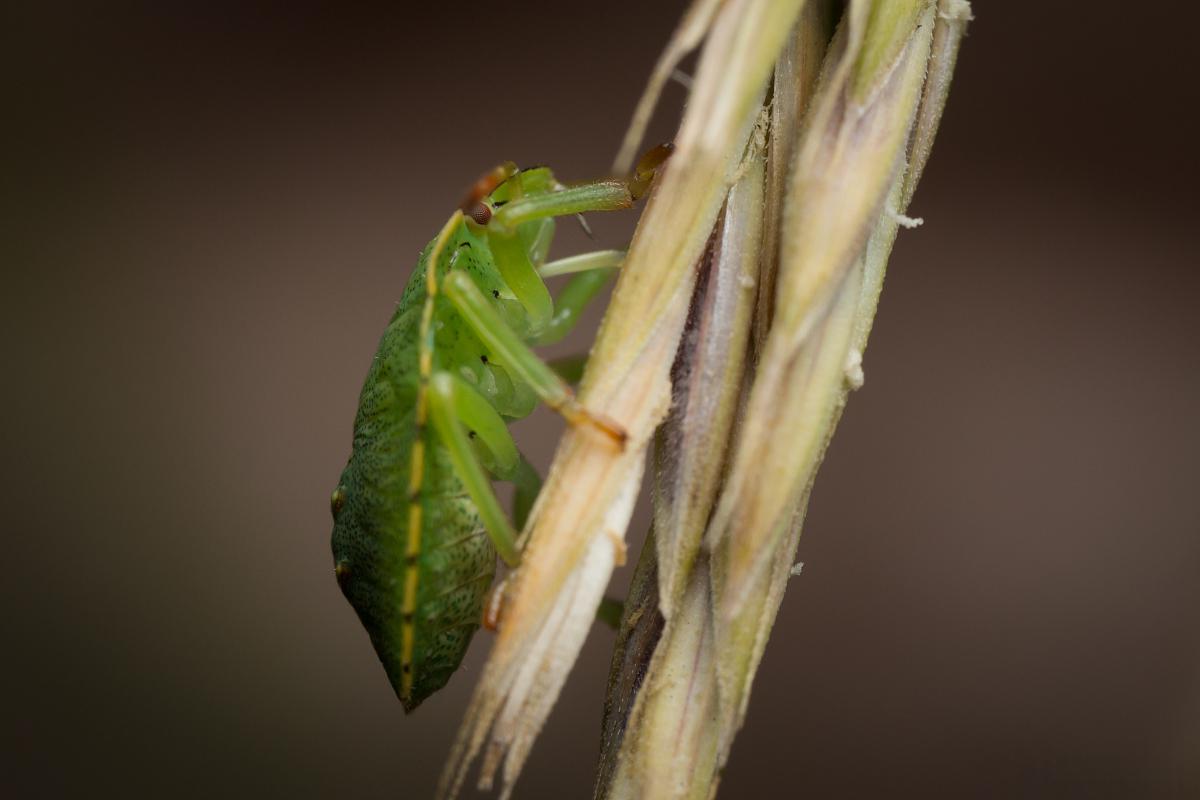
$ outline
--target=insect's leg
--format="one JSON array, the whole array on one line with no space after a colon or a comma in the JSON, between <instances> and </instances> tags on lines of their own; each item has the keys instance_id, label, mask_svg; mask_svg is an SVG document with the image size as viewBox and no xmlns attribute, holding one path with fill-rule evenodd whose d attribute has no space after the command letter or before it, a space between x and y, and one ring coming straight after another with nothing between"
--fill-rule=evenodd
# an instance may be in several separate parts
<instances>
[{"instance_id":1,"label":"insect's leg","mask_svg":"<svg viewBox=\"0 0 1200 800\"><path fill-rule=\"evenodd\" d=\"M531 331L540 332L550 324L554 306L543 280L534 267L528 245L518 233L522 226L555 217L591 211L614 210L631 207L641 184L636 176L628 180L608 180L578 185L555 191L527 194L506 201L492 212L489 207L484 207L475 222L487 225L487 237L497 268L517 298L525 308Z\"/></svg>"},{"instance_id":2,"label":"insect's leg","mask_svg":"<svg viewBox=\"0 0 1200 800\"><path fill-rule=\"evenodd\" d=\"M540 476L535 469L522 455L518 466L511 478L515 486L513 516L515 527L519 530L523 529L529 513L536 498L540 491L542 482Z\"/></svg>"},{"instance_id":3,"label":"insect's leg","mask_svg":"<svg viewBox=\"0 0 1200 800\"><path fill-rule=\"evenodd\" d=\"M541 276L533 268L529 244L522 241L518 231L524 224L560 216L626 208L649 189L657 172L672 150L671 146L665 145L652 150L643 157L632 175L625 179L613 179L582 184L552 191L529 192L505 199L502 206L498 200L490 206L481 202L469 212L476 223L487 226L488 240L497 266L509 287L525 307L532 331L541 331L549 322L554 308ZM536 255L542 251L535 246Z\"/></svg>"},{"instance_id":4,"label":"insect's leg","mask_svg":"<svg viewBox=\"0 0 1200 800\"><path fill-rule=\"evenodd\" d=\"M513 371L521 380L525 381L542 401L561 414L572 424L587 424L604 433L617 443L623 445L626 434L617 424L586 409L577 402L570 388L504 321L496 310L466 273L459 271L450 271L445 278L444 293L475 334L489 347L498 364Z\"/></svg>"},{"instance_id":5,"label":"insect's leg","mask_svg":"<svg viewBox=\"0 0 1200 800\"><path fill-rule=\"evenodd\" d=\"M520 561L516 532L502 509L486 472L471 442L472 436L483 443L493 461L493 470L498 478L510 480L520 477L521 458L502 418L480 394L460 379L446 372L438 372L432 376L429 384L430 414L435 431L447 448L455 469L480 513L481 518L501 557L512 567Z\"/></svg>"},{"instance_id":6,"label":"insect's leg","mask_svg":"<svg viewBox=\"0 0 1200 800\"><path fill-rule=\"evenodd\" d=\"M618 210L629 207L649 189L656 173L673 151L673 145L662 145L647 152L641 159L630 178L612 179L574 185L554 192L531 194L511 200L494 212L489 224L492 229L503 235L511 235L519 225L530 220L596 211Z\"/></svg>"},{"instance_id":7,"label":"insect's leg","mask_svg":"<svg viewBox=\"0 0 1200 800\"><path fill-rule=\"evenodd\" d=\"M596 612L596 619L615 630L620 629L620 621L624 611L624 602L608 596L602 598Z\"/></svg>"},{"instance_id":8,"label":"insect's leg","mask_svg":"<svg viewBox=\"0 0 1200 800\"><path fill-rule=\"evenodd\" d=\"M619 250L603 250L569 257L544 264L538 271L542 278L570 274L574 275L554 301L554 313L531 340L536 345L555 343L566 336L576 324L584 307L593 299L623 261L626 252Z\"/></svg>"},{"instance_id":9,"label":"insect's leg","mask_svg":"<svg viewBox=\"0 0 1200 800\"><path fill-rule=\"evenodd\" d=\"M495 210L488 223L489 230L503 236L513 235L520 224L534 220L594 211L620 210L631 207L635 199L628 180L612 179L571 186L561 190L544 193L527 195L510 201Z\"/></svg>"},{"instance_id":10,"label":"insect's leg","mask_svg":"<svg viewBox=\"0 0 1200 800\"><path fill-rule=\"evenodd\" d=\"M577 324L585 307L595 297L617 270L611 268L596 268L573 276L554 301L554 312L550 319L531 339L531 344L538 345L552 344L564 338Z\"/></svg>"},{"instance_id":11,"label":"insect's leg","mask_svg":"<svg viewBox=\"0 0 1200 800\"><path fill-rule=\"evenodd\" d=\"M578 384L581 380L589 355L579 353L550 359L546 362L548 367L556 373L562 380L571 385Z\"/></svg>"},{"instance_id":12,"label":"insect's leg","mask_svg":"<svg viewBox=\"0 0 1200 800\"><path fill-rule=\"evenodd\" d=\"M584 253L545 263L538 270L539 275L543 278L586 272L594 270L610 270L619 267L625 258L626 250L601 250Z\"/></svg>"}]
</instances>

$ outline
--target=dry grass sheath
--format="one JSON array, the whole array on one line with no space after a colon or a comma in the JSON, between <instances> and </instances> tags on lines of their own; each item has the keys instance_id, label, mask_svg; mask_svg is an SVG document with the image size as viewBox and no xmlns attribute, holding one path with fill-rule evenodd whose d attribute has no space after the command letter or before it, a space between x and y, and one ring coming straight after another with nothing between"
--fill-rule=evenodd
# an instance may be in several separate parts
<instances>
[{"instance_id":1,"label":"dry grass sheath","mask_svg":"<svg viewBox=\"0 0 1200 800\"><path fill-rule=\"evenodd\" d=\"M750 689L789 576L813 478L850 390L862 383L862 358L890 250L936 131L969 7L963 0L850 0L837 21L832 0L696 0L661 57L617 163L627 166L662 83L683 54L704 41L692 94L670 159L651 194L584 376L580 398L619 422L630 434L624 450L585 429L565 435L524 534L525 556L505 588L503 622L443 776L442 794L457 794L472 762L482 754L481 787L490 787L498 772L507 797L578 653L613 569L624 561L624 537L651 441L655 441L654 531L642 553L619 633L606 706L597 798L711 798L746 709Z\"/></svg>"}]
</instances>

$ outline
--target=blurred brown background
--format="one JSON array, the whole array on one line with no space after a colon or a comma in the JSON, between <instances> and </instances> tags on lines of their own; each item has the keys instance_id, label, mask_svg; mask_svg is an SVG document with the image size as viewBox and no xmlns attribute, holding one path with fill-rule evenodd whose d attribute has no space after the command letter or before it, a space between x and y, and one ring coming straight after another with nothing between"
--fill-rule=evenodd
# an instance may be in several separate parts
<instances>
[{"instance_id":1,"label":"blurred brown background","mask_svg":"<svg viewBox=\"0 0 1200 800\"><path fill-rule=\"evenodd\" d=\"M4 11L5 163L2 207L5 505L3 794L12 797L428 797L489 643L484 633L448 689L406 719L330 571L328 494L346 458L357 393L378 337L418 252L477 174L501 159L550 164L567 180L605 173L644 80L683 3L474 3L418 13L404 5L30 3ZM788 593L723 784L722 797L1193 797L1200 794L1200 546L1196 209L1194 11L1111 2L1027 4L980 0L934 158L911 211L927 221L897 244L861 390L853 398L818 482L799 558L807 565ZM611 631L596 629L518 787L518 797L590 797ZM543 415L520 426L521 442L545 465L560 423ZM624 242L634 217L592 219L604 245ZM685 94L670 87L655 136L668 137ZM561 254L586 243L565 225Z\"/></svg>"}]
</instances>

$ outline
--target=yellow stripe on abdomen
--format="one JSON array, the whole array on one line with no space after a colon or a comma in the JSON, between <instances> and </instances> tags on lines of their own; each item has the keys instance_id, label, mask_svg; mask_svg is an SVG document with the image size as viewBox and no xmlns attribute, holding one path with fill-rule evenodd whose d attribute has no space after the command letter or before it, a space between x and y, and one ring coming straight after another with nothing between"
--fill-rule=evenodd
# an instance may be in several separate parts
<instances>
[{"instance_id":1,"label":"yellow stripe on abdomen","mask_svg":"<svg viewBox=\"0 0 1200 800\"><path fill-rule=\"evenodd\" d=\"M419 575L418 564L421 550L422 524L421 491L424 477L425 437L428 408L428 386L432 371L432 324L435 299L438 291L436 267L450 237L462 219L462 211L456 211L443 227L435 241L426 264L426 294L419 329L419 356L418 365L419 379L416 401L416 434L411 455L408 495L409 504L403 593L401 608L402 629L401 668L401 694L405 697L411 696L413 681L413 654L415 643L415 615Z\"/></svg>"}]
</instances>

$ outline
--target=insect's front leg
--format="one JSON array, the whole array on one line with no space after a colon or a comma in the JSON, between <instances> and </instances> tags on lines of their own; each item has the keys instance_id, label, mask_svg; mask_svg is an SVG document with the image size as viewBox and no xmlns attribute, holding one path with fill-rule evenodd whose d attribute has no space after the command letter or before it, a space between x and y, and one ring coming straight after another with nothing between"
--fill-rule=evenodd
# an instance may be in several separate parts
<instances>
[{"instance_id":1,"label":"insect's front leg","mask_svg":"<svg viewBox=\"0 0 1200 800\"><path fill-rule=\"evenodd\" d=\"M468 275L460 271L450 271L445 278L444 293L478 338L487 345L497 362L526 382L539 398L573 425L586 424L604 433L619 446L623 446L626 434L615 422L585 408L577 402L570 388L504 321Z\"/></svg>"},{"instance_id":2,"label":"insect's front leg","mask_svg":"<svg viewBox=\"0 0 1200 800\"><path fill-rule=\"evenodd\" d=\"M635 199L630 180L613 179L575 185L556 191L526 195L510 201L495 210L488 222L489 231L502 236L512 236L521 224L535 220L598 211L613 211L631 207Z\"/></svg>"},{"instance_id":3,"label":"insect's front leg","mask_svg":"<svg viewBox=\"0 0 1200 800\"><path fill-rule=\"evenodd\" d=\"M490 221L491 228L502 235L511 235L523 223L531 220L597 211L617 210L627 208L648 191L654 178L674 149L670 144L653 148L642 157L631 176L574 185L561 190L543 193L531 193L512 200L496 210Z\"/></svg>"},{"instance_id":4,"label":"insect's front leg","mask_svg":"<svg viewBox=\"0 0 1200 800\"><path fill-rule=\"evenodd\" d=\"M616 210L630 207L634 201L630 180L610 180L579 185L560 190L525 194L492 206L482 201L468 213L476 223L487 226L488 242L497 267L506 283L525 309L530 331L541 334L553 323L554 305L542 277L534 267L528 245L517 232L522 225L554 217L593 211ZM597 286L590 290L589 297L599 290Z\"/></svg>"}]
</instances>

